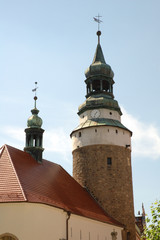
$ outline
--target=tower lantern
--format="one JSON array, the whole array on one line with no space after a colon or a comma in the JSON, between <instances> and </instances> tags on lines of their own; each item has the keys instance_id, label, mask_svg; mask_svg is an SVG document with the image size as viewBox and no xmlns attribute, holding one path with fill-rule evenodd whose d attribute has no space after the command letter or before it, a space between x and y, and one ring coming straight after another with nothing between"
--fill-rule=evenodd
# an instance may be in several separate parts
<instances>
[{"instance_id":1,"label":"tower lantern","mask_svg":"<svg viewBox=\"0 0 160 240\"><path fill-rule=\"evenodd\" d=\"M114 79L113 81L114 74L111 68L108 64L106 64L105 60L100 43L100 38L101 32L99 31L97 32L98 38L98 42L96 50L92 64L87 69L85 72L86 79L85 82L87 86L87 91L86 98L90 96L91 95L100 94L98 93L103 93L109 97L112 98L114 98L113 93L113 89Z\"/></svg>"},{"instance_id":2,"label":"tower lantern","mask_svg":"<svg viewBox=\"0 0 160 240\"><path fill-rule=\"evenodd\" d=\"M78 114L80 119L80 123L78 127L72 131L71 135L72 143L73 165L73 176L82 186L86 188L105 210L110 215L120 222L125 225L126 230L123 239L136 240L135 231L134 206L133 201L132 173L131 164L131 140L132 132L121 123L121 117L122 113L117 101L114 98L113 92L114 74L110 66L105 61L100 42L101 31L97 31L98 42L95 54L92 63L85 72L86 79L85 81L87 90L85 102L78 107Z\"/></svg>"},{"instance_id":3,"label":"tower lantern","mask_svg":"<svg viewBox=\"0 0 160 240\"><path fill-rule=\"evenodd\" d=\"M36 107L36 102L38 98L37 98L36 94L37 87L31 91L35 91L34 102L34 108L31 110L32 116L28 118L27 124L28 128L25 129L26 137L26 142L24 150L25 151L29 153L34 157L36 161L41 162L42 162L42 154L44 150L43 145L43 134L44 130L41 128L42 124L43 123L41 118L38 115L39 111ZM34 83L37 84L37 83L38 82Z\"/></svg>"}]
</instances>

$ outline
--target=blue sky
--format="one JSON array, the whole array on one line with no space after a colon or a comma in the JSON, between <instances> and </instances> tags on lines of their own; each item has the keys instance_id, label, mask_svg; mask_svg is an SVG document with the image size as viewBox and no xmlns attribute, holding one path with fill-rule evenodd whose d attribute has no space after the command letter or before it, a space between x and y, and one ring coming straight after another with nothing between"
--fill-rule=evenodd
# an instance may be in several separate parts
<instances>
[{"instance_id":1,"label":"blue sky","mask_svg":"<svg viewBox=\"0 0 160 240\"><path fill-rule=\"evenodd\" d=\"M39 115L43 118L45 158L60 164L72 175L72 161L70 133L78 124L77 108L85 99L86 92L84 71L91 64L97 44L97 25L92 18L99 13L102 17L101 32L102 30L101 43L106 62L112 67L115 74L114 94L122 109L123 113L122 123L133 131L132 144L132 156L135 214L140 210L143 201L146 210L149 214L149 207L156 199L160 199L160 192L159 188L160 176L159 172L160 166L160 113L159 108L160 96L159 92L160 88L160 13L160 0L100 0L76 1L30 0L24 1L0 0L0 7L0 135L0 145L7 144L23 149L25 140L24 130L26 126L27 118L31 115L30 111L33 107L33 94L34 82L38 81L38 101L37 106L40 111Z\"/></svg>"}]
</instances>

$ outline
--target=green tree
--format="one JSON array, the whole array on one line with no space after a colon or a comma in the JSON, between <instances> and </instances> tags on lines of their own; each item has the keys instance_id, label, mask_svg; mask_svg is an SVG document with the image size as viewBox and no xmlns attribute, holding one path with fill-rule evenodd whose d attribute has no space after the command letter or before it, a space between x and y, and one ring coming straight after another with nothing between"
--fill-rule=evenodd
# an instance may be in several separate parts
<instances>
[{"instance_id":1,"label":"green tree","mask_svg":"<svg viewBox=\"0 0 160 240\"><path fill-rule=\"evenodd\" d=\"M160 201L157 201L151 205L151 219L148 217L146 218L146 222L147 224L144 230L144 233L142 239L151 240L160 240Z\"/></svg>"}]
</instances>

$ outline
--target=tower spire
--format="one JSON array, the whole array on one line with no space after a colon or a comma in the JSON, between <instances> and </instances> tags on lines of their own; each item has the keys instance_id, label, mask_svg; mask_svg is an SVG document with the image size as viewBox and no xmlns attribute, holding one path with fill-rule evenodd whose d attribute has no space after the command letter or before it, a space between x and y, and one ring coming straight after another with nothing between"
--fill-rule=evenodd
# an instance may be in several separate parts
<instances>
[{"instance_id":1,"label":"tower spire","mask_svg":"<svg viewBox=\"0 0 160 240\"><path fill-rule=\"evenodd\" d=\"M109 98L114 98L113 92L113 88L114 80L113 81L114 74L110 66L106 63L100 43L100 39L101 33L100 31L97 31L98 41L97 47L95 53L92 64L89 66L85 72L86 79L85 82L87 86L86 87L87 92L86 97L87 98L91 96L92 95L97 95L102 94ZM99 22L100 20L95 18L97 20L94 20Z\"/></svg>"},{"instance_id":2,"label":"tower spire","mask_svg":"<svg viewBox=\"0 0 160 240\"><path fill-rule=\"evenodd\" d=\"M41 118L38 115L39 111L36 107L36 102L38 98L37 99L36 92L38 87L37 86L37 82L35 82L35 88L31 91L35 92L34 101L34 108L31 110L32 116L28 118L27 124L28 128L25 129L26 137L26 144L24 150L25 151L29 153L34 157L36 161L41 162L42 162L42 152L44 151L43 144L43 134L44 130L41 128L42 124L43 123Z\"/></svg>"}]
</instances>

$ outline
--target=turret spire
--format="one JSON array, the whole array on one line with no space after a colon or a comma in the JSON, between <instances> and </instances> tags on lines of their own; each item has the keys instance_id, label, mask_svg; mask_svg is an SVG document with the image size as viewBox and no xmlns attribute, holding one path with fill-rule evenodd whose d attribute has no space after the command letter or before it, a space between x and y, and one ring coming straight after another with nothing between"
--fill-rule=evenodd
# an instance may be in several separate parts
<instances>
[{"instance_id":1,"label":"turret spire","mask_svg":"<svg viewBox=\"0 0 160 240\"><path fill-rule=\"evenodd\" d=\"M99 38L101 34L101 32L99 31L97 32L98 38L98 42L97 46L93 60L92 64L95 64L93 63L98 62L106 64L102 49L100 43L100 39Z\"/></svg>"},{"instance_id":2,"label":"turret spire","mask_svg":"<svg viewBox=\"0 0 160 240\"><path fill-rule=\"evenodd\" d=\"M38 115L39 111L36 107L36 102L38 98L37 98L36 94L37 86L37 82L35 82L35 88L31 91L35 92L34 101L34 108L31 110L32 116L28 118L27 124L28 128L25 129L26 135L26 145L24 149L24 151L28 152L34 157L36 161L41 162L42 160L42 153L44 150L42 146L43 146L43 134L44 130L41 128L42 124L42 120Z\"/></svg>"},{"instance_id":3,"label":"turret spire","mask_svg":"<svg viewBox=\"0 0 160 240\"><path fill-rule=\"evenodd\" d=\"M87 86L87 91L86 98L87 98L92 95L102 94L108 96L108 98L114 98L113 92L113 88L114 80L113 81L114 74L111 68L108 64L106 64L102 49L100 43L100 39L101 33L99 30L97 33L98 38L98 42L97 46L93 60L92 64L89 67L85 72L86 78L85 82ZM98 18L97 21L99 21Z\"/></svg>"}]
</instances>

